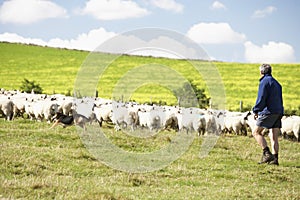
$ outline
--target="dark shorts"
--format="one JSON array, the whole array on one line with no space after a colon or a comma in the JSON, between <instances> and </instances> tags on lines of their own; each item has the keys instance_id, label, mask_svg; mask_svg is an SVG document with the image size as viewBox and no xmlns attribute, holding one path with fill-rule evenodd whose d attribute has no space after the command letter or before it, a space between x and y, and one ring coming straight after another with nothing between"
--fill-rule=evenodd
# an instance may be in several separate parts
<instances>
[{"instance_id":1,"label":"dark shorts","mask_svg":"<svg viewBox=\"0 0 300 200\"><path fill-rule=\"evenodd\" d=\"M257 124L257 126L269 129L272 128L281 128L282 124L281 126L281 121L282 115L278 114L272 114L268 115L262 115L257 118L256 126Z\"/></svg>"}]
</instances>

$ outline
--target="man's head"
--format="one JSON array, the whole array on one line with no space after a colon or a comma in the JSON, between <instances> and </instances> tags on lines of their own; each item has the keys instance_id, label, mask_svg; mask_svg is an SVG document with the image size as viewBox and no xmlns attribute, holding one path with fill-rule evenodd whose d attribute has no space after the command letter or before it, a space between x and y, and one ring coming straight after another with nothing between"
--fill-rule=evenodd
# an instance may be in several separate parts
<instances>
[{"instance_id":1,"label":"man's head","mask_svg":"<svg viewBox=\"0 0 300 200\"><path fill-rule=\"evenodd\" d=\"M271 65L267 64L263 64L259 67L260 71L260 72L262 75L269 74L271 75L272 71L272 69Z\"/></svg>"}]
</instances>

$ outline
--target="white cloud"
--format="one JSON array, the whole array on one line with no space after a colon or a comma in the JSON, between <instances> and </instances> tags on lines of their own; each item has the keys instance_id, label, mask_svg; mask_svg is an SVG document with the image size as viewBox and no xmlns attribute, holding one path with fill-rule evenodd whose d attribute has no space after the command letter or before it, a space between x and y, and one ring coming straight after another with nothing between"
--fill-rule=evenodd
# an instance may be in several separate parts
<instances>
[{"instance_id":1,"label":"white cloud","mask_svg":"<svg viewBox=\"0 0 300 200\"><path fill-rule=\"evenodd\" d=\"M244 43L245 51L245 57L246 61L253 63L291 63L295 62L294 50L292 46L288 44L280 42L278 43L271 41L266 44L262 45L261 47L256 45L249 41L248 41Z\"/></svg>"},{"instance_id":2,"label":"white cloud","mask_svg":"<svg viewBox=\"0 0 300 200\"><path fill-rule=\"evenodd\" d=\"M14 33L2 33L4 34L0 34L0 41L10 42L15 43L34 44L44 46L47 44L46 42L40 39L29 38L25 38Z\"/></svg>"},{"instance_id":3,"label":"white cloud","mask_svg":"<svg viewBox=\"0 0 300 200\"><path fill-rule=\"evenodd\" d=\"M19 43L32 44L44 46L73 49L92 51L98 51L112 53L122 53L134 55L150 56L159 57L176 58L180 58L203 59L208 60L210 59L207 54L203 51L196 49L189 43L173 38L169 36L160 36L154 37L150 40L146 40L139 38L144 35L139 32L134 32L130 34L123 35L119 35L113 32L109 32L102 28L92 30L87 33L83 33L79 35L74 39L67 40L63 40L59 38L55 38L48 41L44 41L40 39L28 38L23 37L14 33L6 33L0 34L0 41Z\"/></svg>"},{"instance_id":4,"label":"white cloud","mask_svg":"<svg viewBox=\"0 0 300 200\"><path fill-rule=\"evenodd\" d=\"M193 26L188 30L187 35L187 36L198 43L207 44L217 44L236 43L241 43L245 41L247 37L243 34L234 31L228 23L200 23Z\"/></svg>"},{"instance_id":5,"label":"white cloud","mask_svg":"<svg viewBox=\"0 0 300 200\"><path fill-rule=\"evenodd\" d=\"M159 36L150 40L145 41L134 35L126 36L122 35L113 39L112 43L106 44L110 46L108 47L102 46L103 49L110 49L110 52L119 53L125 53L133 55L150 56L159 57L163 57L179 59L184 59L188 58L195 59L202 59L209 60L208 56L202 52L197 51L193 48L186 44L171 37L167 36ZM121 46L117 44L125 44Z\"/></svg>"},{"instance_id":6,"label":"white cloud","mask_svg":"<svg viewBox=\"0 0 300 200\"><path fill-rule=\"evenodd\" d=\"M149 56L159 57L178 58L184 58L182 54L177 53L176 50L181 50L185 49L183 45L178 44L178 42L166 37L160 37L147 41L144 40L133 34L134 35L119 35L115 37L107 43L106 43L96 50L103 52L104 51L111 53L126 54L134 55ZM175 49L179 46L180 48Z\"/></svg>"},{"instance_id":7,"label":"white cloud","mask_svg":"<svg viewBox=\"0 0 300 200\"><path fill-rule=\"evenodd\" d=\"M101 44L108 39L111 38L116 35L116 34L112 32L108 32L103 28L98 28L100 29L95 29L90 31L87 33L83 33L79 35L74 39L66 40L64 40L57 38L52 39L47 42L40 39L26 38L25 38L14 33L6 33L0 34L0 41L12 42L17 43L34 44L44 46L57 47L62 48L75 49L92 51Z\"/></svg>"},{"instance_id":8,"label":"white cloud","mask_svg":"<svg viewBox=\"0 0 300 200\"><path fill-rule=\"evenodd\" d=\"M74 49L78 49L83 50L92 51L101 44L105 41L111 38L117 34L113 32L107 32L104 28L100 28L98 29L94 29L90 31L87 33L83 33L79 35L78 35L76 39L67 40L63 40L58 38L52 39L48 42L48 46L55 47L65 48Z\"/></svg>"},{"instance_id":9,"label":"white cloud","mask_svg":"<svg viewBox=\"0 0 300 200\"><path fill-rule=\"evenodd\" d=\"M4 1L0 8L0 22L4 23L27 24L33 23L39 21L49 18L62 18L67 17L67 11L63 8L52 2L45 0L11 0L9 1Z\"/></svg>"},{"instance_id":10,"label":"white cloud","mask_svg":"<svg viewBox=\"0 0 300 200\"><path fill-rule=\"evenodd\" d=\"M218 1L214 1L212 5L211 6L212 11L213 10L226 9L226 6L220 2Z\"/></svg>"},{"instance_id":11,"label":"white cloud","mask_svg":"<svg viewBox=\"0 0 300 200\"><path fill-rule=\"evenodd\" d=\"M204 50L199 49L195 49L194 43L192 44L190 40L178 39L176 33L174 36L170 35L157 35L155 31L151 32L143 31L142 32L136 31L132 31L124 34L118 35L109 40L98 47L96 51L112 53L148 56L186 59L186 58L197 59L203 59L208 60L210 59Z\"/></svg>"},{"instance_id":12,"label":"white cloud","mask_svg":"<svg viewBox=\"0 0 300 200\"><path fill-rule=\"evenodd\" d=\"M262 10L256 10L252 16L252 18L261 18L266 17L266 16L271 14L277 10L277 8L272 6L269 6L264 9Z\"/></svg>"},{"instance_id":13,"label":"white cloud","mask_svg":"<svg viewBox=\"0 0 300 200\"><path fill-rule=\"evenodd\" d=\"M86 4L84 8L80 11L80 14L87 15L91 15L97 19L100 20L112 20L121 19L132 18L141 17L149 14L149 12L145 9L138 6L138 4L132 1L126 0L89 0Z\"/></svg>"},{"instance_id":14,"label":"white cloud","mask_svg":"<svg viewBox=\"0 0 300 200\"><path fill-rule=\"evenodd\" d=\"M151 0L151 4L162 9L167 10L173 11L178 13L182 12L184 7L183 5L178 3L173 0Z\"/></svg>"}]
</instances>

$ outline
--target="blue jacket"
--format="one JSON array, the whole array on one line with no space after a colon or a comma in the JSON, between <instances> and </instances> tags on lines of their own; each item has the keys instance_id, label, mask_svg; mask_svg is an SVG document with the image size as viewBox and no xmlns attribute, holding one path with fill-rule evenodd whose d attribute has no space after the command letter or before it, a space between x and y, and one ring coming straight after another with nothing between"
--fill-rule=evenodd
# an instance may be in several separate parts
<instances>
[{"instance_id":1,"label":"blue jacket","mask_svg":"<svg viewBox=\"0 0 300 200\"><path fill-rule=\"evenodd\" d=\"M269 74L265 74L260 80L259 88L258 90L258 94L255 106L253 107L253 111L254 113L258 113L260 115L279 114L283 115L284 112L282 94L282 88L280 84Z\"/></svg>"}]
</instances>

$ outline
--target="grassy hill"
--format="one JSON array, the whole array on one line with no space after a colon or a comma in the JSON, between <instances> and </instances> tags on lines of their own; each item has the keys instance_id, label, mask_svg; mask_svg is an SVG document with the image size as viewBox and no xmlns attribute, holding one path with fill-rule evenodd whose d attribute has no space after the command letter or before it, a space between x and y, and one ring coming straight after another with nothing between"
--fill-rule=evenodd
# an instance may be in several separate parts
<instances>
[{"instance_id":1,"label":"grassy hill","mask_svg":"<svg viewBox=\"0 0 300 200\"><path fill-rule=\"evenodd\" d=\"M180 158L164 168L157 171L146 173L129 173L116 170L107 166L95 158L88 150L83 142L81 130L73 126L66 128L59 127L49 130L50 124L19 118L9 122L0 118L0 199L299 199L300 148L299 143L280 138L279 166L256 165L261 155L261 150L253 138L231 135L221 135L207 157L200 158L199 155L205 136L195 137L190 147ZM0 43L0 87L7 89L18 89L24 78L35 81L41 85L45 93L67 93L73 90L78 72L89 54L88 52L17 44ZM252 105L255 100L258 83L258 64L247 64L215 62L214 64L220 73L226 90L227 107L231 109L238 109L240 99L247 106ZM131 56L121 56L108 68L100 79L98 84L99 96L110 98L113 88L129 69L151 63L160 64L164 66L172 66L177 72L194 81L199 87L207 89L203 78L194 70L189 61L158 58ZM171 143L176 135L175 131L162 131L152 137L140 138L130 136L105 125L101 130L111 142L125 151L140 153L145 153L157 150ZM274 65L274 76L283 84L284 98L286 107L298 109L299 103L299 73L300 64L291 65L283 64ZM137 88L132 98L145 101L162 99L172 103L174 98L168 89L159 86L155 84L148 84ZM92 71L85 72L95 79L97 74ZM101 54L101 58L113 56ZM152 75L146 74L143 78Z\"/></svg>"},{"instance_id":2,"label":"grassy hill","mask_svg":"<svg viewBox=\"0 0 300 200\"><path fill-rule=\"evenodd\" d=\"M55 93L60 93L64 94L69 93L73 94L76 77L79 71L89 58L89 52L83 51L52 48L20 44L0 43L0 68L1 72L0 79L0 87L7 89L19 89L23 78L36 81L44 89L44 93L52 94ZM187 79L193 81L200 88L205 88L208 96L210 96L206 83L200 73L194 70L193 64L201 64L204 62L198 61L177 60L164 58L143 57L122 55L116 58L103 73L102 77L98 77L96 72L94 78L98 81L97 88L100 97L108 98L112 98L113 89L120 79L129 71L141 66L149 64L154 64L171 68ZM244 108L251 108L255 102L258 85L259 74L258 69L259 64L230 63L220 62L213 62L209 65L214 65L220 74L226 93L226 108L232 110L238 110L240 101L243 101ZM279 80L283 87L284 106L289 111L294 110L299 112L300 102L300 78L299 74L300 70L300 64L273 64L273 76ZM176 104L177 100L169 90L157 84L142 85L136 89L130 98L139 102L159 101L166 102L170 104ZM112 55L101 54L107 57ZM143 78L147 78L144 73Z\"/></svg>"}]
</instances>

